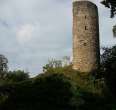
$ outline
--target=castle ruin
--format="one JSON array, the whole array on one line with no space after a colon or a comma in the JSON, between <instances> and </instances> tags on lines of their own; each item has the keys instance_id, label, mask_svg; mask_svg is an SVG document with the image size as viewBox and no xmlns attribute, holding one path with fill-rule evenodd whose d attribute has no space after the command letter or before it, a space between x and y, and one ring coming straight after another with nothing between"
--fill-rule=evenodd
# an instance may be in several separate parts
<instances>
[{"instance_id":1,"label":"castle ruin","mask_svg":"<svg viewBox=\"0 0 116 110\"><path fill-rule=\"evenodd\" d=\"M77 70L81 72L91 72L97 69L99 69L98 68L100 64L100 54L99 37L99 23L98 14L98 10L97 6L93 3L89 1L84 0L86 1L80 0L81 1L75 0L73 2L73 69Z\"/></svg>"}]
</instances>

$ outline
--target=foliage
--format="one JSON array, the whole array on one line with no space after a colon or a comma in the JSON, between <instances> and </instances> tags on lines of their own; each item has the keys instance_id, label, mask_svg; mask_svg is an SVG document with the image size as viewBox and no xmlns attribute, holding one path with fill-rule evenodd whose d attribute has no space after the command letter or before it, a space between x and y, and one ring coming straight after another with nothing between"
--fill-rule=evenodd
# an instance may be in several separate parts
<instances>
[{"instance_id":1,"label":"foliage","mask_svg":"<svg viewBox=\"0 0 116 110\"><path fill-rule=\"evenodd\" d=\"M0 55L0 85L6 84L10 83L23 81L28 79L29 77L28 73L21 70L13 71L8 71L8 60L4 55Z\"/></svg>"},{"instance_id":2,"label":"foliage","mask_svg":"<svg viewBox=\"0 0 116 110\"><path fill-rule=\"evenodd\" d=\"M17 84L7 85L0 87L0 94L2 94L2 98L0 97L1 100L0 107L1 110L10 110L8 109L17 110L60 110L103 110L112 110L112 108L115 108L115 104L113 103L111 99L107 99L107 98L98 94L91 92L87 92L89 91L85 89L87 88L82 88L77 85L73 85L71 80L62 74L42 74L37 77L33 79L30 79L28 80Z\"/></svg>"},{"instance_id":3,"label":"foliage","mask_svg":"<svg viewBox=\"0 0 116 110\"><path fill-rule=\"evenodd\" d=\"M53 74L54 69L56 70L57 69L63 69L61 68L66 67L70 65L71 65L70 58L71 57L65 56L60 60L55 59L51 59L47 62L49 63L44 66L43 67L43 71L46 72L50 72L48 73L52 72ZM53 70L53 71L52 71L52 70Z\"/></svg>"},{"instance_id":4,"label":"foliage","mask_svg":"<svg viewBox=\"0 0 116 110\"><path fill-rule=\"evenodd\" d=\"M115 38L116 36L116 25L114 26L113 27L113 32Z\"/></svg>"},{"instance_id":5,"label":"foliage","mask_svg":"<svg viewBox=\"0 0 116 110\"><path fill-rule=\"evenodd\" d=\"M9 71L8 74L8 78L7 76L8 80L9 80L13 82L18 82L26 80L29 78L29 74L26 72L19 70L15 71Z\"/></svg>"},{"instance_id":6,"label":"foliage","mask_svg":"<svg viewBox=\"0 0 116 110\"><path fill-rule=\"evenodd\" d=\"M101 56L101 69L97 71L95 71L91 73L81 73L72 69L72 65L59 65L58 60L52 60L57 62L53 63L49 63L54 65L50 66L47 66L47 68L44 68L45 70L43 74L41 74L34 78L29 78L28 74L23 71L17 70L19 71L7 72L5 73L6 75L3 80L8 83L0 85L0 110L10 110L8 109L17 110L50 110L94 110L116 110L116 100L112 97L116 96L116 91L115 87L116 83L116 67L115 69L116 61L116 46L114 46L110 48L104 48L104 52Z\"/></svg>"},{"instance_id":7,"label":"foliage","mask_svg":"<svg viewBox=\"0 0 116 110\"><path fill-rule=\"evenodd\" d=\"M113 18L115 16L116 12L116 1L114 0L103 0L101 3L104 5L106 5L104 6L111 9L111 18Z\"/></svg>"},{"instance_id":8,"label":"foliage","mask_svg":"<svg viewBox=\"0 0 116 110\"><path fill-rule=\"evenodd\" d=\"M111 14L110 17L113 18L115 17L116 13L116 0L103 0L101 3L106 7L110 9L111 10ZM115 24L112 30L114 35L115 38L116 36L116 26Z\"/></svg>"},{"instance_id":9,"label":"foliage","mask_svg":"<svg viewBox=\"0 0 116 110\"><path fill-rule=\"evenodd\" d=\"M73 108L70 103L71 100L73 95L72 90L71 84L69 83L68 79L61 75L53 74L55 75L41 75L38 77L34 79L23 82L19 84L14 85L14 88L12 88L12 91L10 95L8 100L3 104L2 105L2 109L9 110L9 106L12 110L47 110L73 110Z\"/></svg>"},{"instance_id":10,"label":"foliage","mask_svg":"<svg viewBox=\"0 0 116 110\"><path fill-rule=\"evenodd\" d=\"M5 73L8 69L8 65L7 67L8 60L4 55L0 55L0 78L4 78L5 76L4 71Z\"/></svg>"},{"instance_id":11,"label":"foliage","mask_svg":"<svg viewBox=\"0 0 116 110\"><path fill-rule=\"evenodd\" d=\"M20 82L25 80L29 79L29 74L21 70L16 70L18 71L10 71L1 73L4 74L1 76L5 76L1 78L0 81L0 85L2 85L14 83Z\"/></svg>"},{"instance_id":12,"label":"foliage","mask_svg":"<svg viewBox=\"0 0 116 110\"><path fill-rule=\"evenodd\" d=\"M114 47L108 48L103 49L105 50L101 58L102 58L102 67L104 71L104 75L106 83L109 88L109 89L116 97L116 87L115 89L116 81L116 46L112 46Z\"/></svg>"},{"instance_id":13,"label":"foliage","mask_svg":"<svg viewBox=\"0 0 116 110\"><path fill-rule=\"evenodd\" d=\"M57 68L52 67L48 67L45 72L44 74L62 74L69 78L70 79L72 84L81 88L84 89L89 92L91 91L92 93L96 93L101 94L102 90L103 88L104 90L104 80L102 79L97 79L97 75L94 74L98 74L98 70L97 72L87 73L81 73L78 71L76 71L72 69L72 65L67 65L69 66L59 67L55 67Z\"/></svg>"}]
</instances>

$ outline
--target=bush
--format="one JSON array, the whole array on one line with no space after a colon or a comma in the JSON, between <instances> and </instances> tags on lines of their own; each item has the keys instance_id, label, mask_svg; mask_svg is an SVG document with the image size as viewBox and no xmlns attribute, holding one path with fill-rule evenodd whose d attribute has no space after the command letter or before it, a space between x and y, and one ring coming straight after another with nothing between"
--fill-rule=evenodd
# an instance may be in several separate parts
<instances>
[{"instance_id":1,"label":"bush","mask_svg":"<svg viewBox=\"0 0 116 110\"><path fill-rule=\"evenodd\" d=\"M72 87L67 78L66 79L63 75L59 75L55 74L53 75L42 75L32 80L30 80L23 82L19 84L16 84L14 90L11 90L14 92L11 92L11 93L8 100L4 103L4 107L3 109L9 110L9 106L11 110L39 110L37 109L44 110L72 110L73 108L70 103L71 100L73 95L72 88Z\"/></svg>"},{"instance_id":2,"label":"bush","mask_svg":"<svg viewBox=\"0 0 116 110\"><path fill-rule=\"evenodd\" d=\"M2 76L5 76L1 78L0 81L0 85L11 84L12 83L16 83L30 79L29 78L28 72L27 74L26 72L20 70L14 71L4 72Z\"/></svg>"},{"instance_id":3,"label":"bush","mask_svg":"<svg viewBox=\"0 0 116 110\"><path fill-rule=\"evenodd\" d=\"M8 74L8 78L7 76L8 80L9 80L13 82L18 82L23 81L29 79L29 77L28 73L25 72L20 70L16 70L18 71L9 71Z\"/></svg>"}]
</instances>

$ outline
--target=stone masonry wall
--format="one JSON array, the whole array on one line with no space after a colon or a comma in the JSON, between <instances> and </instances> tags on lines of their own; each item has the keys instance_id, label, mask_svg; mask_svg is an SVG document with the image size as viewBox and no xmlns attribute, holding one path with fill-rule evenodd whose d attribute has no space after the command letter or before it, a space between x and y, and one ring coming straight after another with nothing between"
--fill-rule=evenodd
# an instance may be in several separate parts
<instances>
[{"instance_id":1,"label":"stone masonry wall","mask_svg":"<svg viewBox=\"0 0 116 110\"><path fill-rule=\"evenodd\" d=\"M99 67L100 61L100 56L99 39L99 25L98 14L98 10L96 5L88 1L77 1L73 2L73 69L77 70L81 72L90 72L95 70Z\"/></svg>"}]
</instances>

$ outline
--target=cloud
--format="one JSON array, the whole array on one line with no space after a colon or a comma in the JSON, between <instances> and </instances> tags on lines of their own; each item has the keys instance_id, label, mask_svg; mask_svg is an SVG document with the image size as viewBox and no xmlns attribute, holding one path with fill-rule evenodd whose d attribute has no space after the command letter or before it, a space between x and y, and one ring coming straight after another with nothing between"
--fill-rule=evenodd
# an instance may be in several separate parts
<instances>
[{"instance_id":1,"label":"cloud","mask_svg":"<svg viewBox=\"0 0 116 110\"><path fill-rule=\"evenodd\" d=\"M10 70L18 69L22 69L27 70L31 72L31 74L36 74L42 71L42 68L44 64L46 64L49 58L60 58L64 56L71 56L72 52L72 2L69 0L4 0L0 1L0 53L5 55L9 60L9 64ZM115 44L115 41L112 36L112 32L111 30L112 26L116 21L115 19L110 19L109 16L110 14L104 6L100 5L99 0L93 0L93 2L97 4L99 8L100 20L100 29L101 45L108 44L106 45L111 45Z\"/></svg>"},{"instance_id":2,"label":"cloud","mask_svg":"<svg viewBox=\"0 0 116 110\"><path fill-rule=\"evenodd\" d=\"M25 24L20 26L19 26L16 33L16 36L19 43L25 43L31 40L33 36L34 28L35 27L31 24Z\"/></svg>"}]
</instances>

